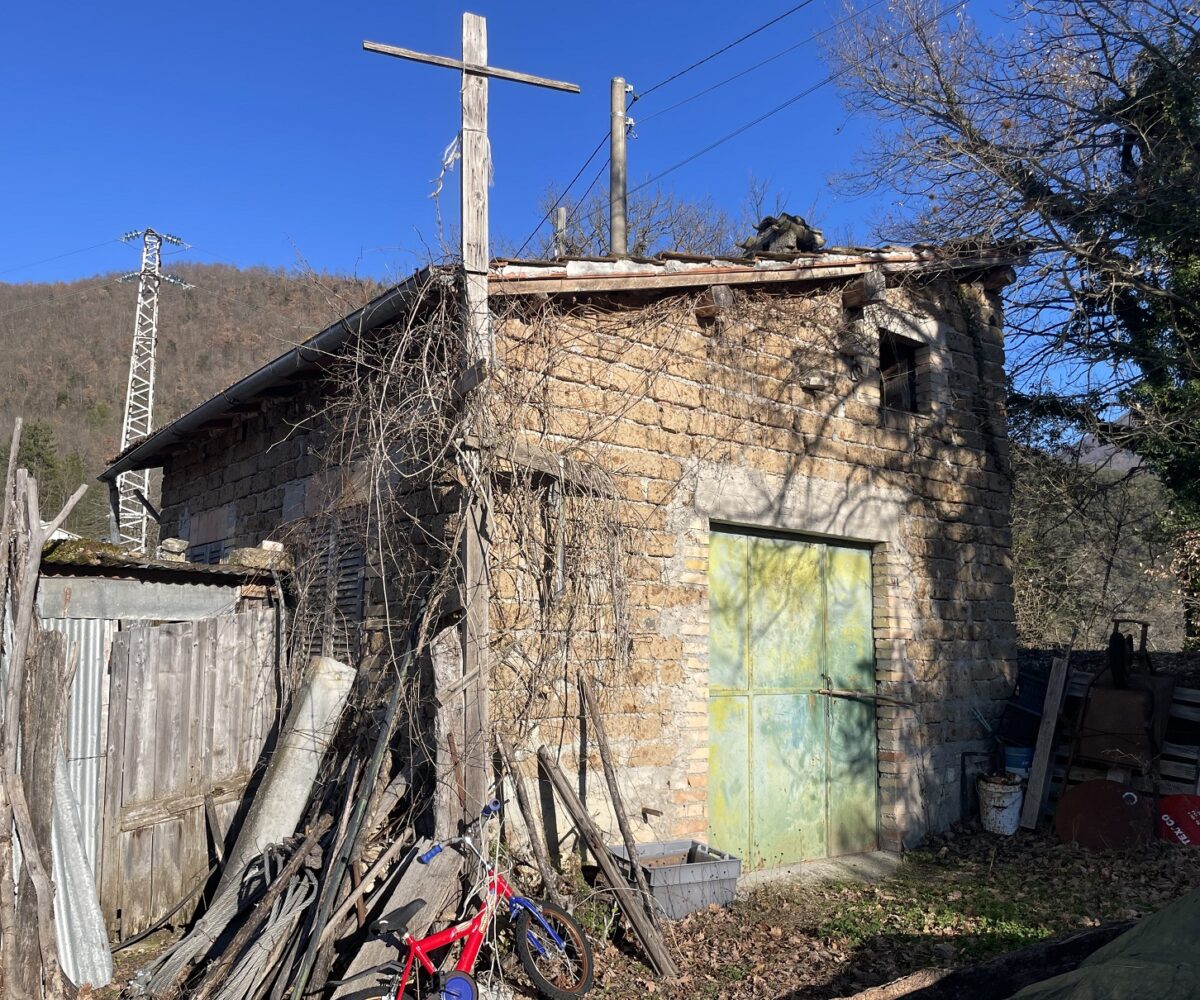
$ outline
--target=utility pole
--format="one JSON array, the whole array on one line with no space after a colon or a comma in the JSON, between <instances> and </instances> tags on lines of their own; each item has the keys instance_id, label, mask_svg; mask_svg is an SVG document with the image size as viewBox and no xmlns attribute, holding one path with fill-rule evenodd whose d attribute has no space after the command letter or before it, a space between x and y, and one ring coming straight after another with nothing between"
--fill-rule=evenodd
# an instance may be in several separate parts
<instances>
[{"instance_id":1,"label":"utility pole","mask_svg":"<svg viewBox=\"0 0 1200 1000\"><path fill-rule=\"evenodd\" d=\"M627 178L626 141L628 122L626 111L626 95L631 89L623 77L615 77L611 79L610 104L610 255L616 257L628 256L627 217Z\"/></svg>"},{"instance_id":2,"label":"utility pole","mask_svg":"<svg viewBox=\"0 0 1200 1000\"><path fill-rule=\"evenodd\" d=\"M462 18L462 59L424 53L364 40L364 50L460 71L462 168L461 173L461 248L464 283L464 320L468 332L465 365L486 377L496 362L488 295L489 240L488 225L489 148L487 122L489 78L506 80L578 94L578 85L488 65L486 19L466 12ZM479 493L468 498L463 512L464 526L460 555L464 617L463 626L464 756L466 819L474 818L490 793L489 698L489 617L490 597L487 568L488 548L485 527L488 499L485 483ZM478 455L468 454L463 457L467 482L479 482ZM304 981L298 978L293 988L296 996L302 992Z\"/></svg>"},{"instance_id":3,"label":"utility pole","mask_svg":"<svg viewBox=\"0 0 1200 1000\"><path fill-rule=\"evenodd\" d=\"M122 453L132 444L150 434L152 427L159 297L160 284L164 281L186 288L194 286L161 271L161 250L163 242L186 248L188 244L173 236L147 229L124 234L124 242L142 239L142 262L140 270L124 275L121 280L139 279L133 342L120 446ZM149 470L137 470L124 473L119 477L113 511L118 542L145 551L149 497Z\"/></svg>"},{"instance_id":4,"label":"utility pole","mask_svg":"<svg viewBox=\"0 0 1200 1000\"><path fill-rule=\"evenodd\" d=\"M559 206L555 211L554 234L554 257L565 257L567 253L567 220L568 214L566 206Z\"/></svg>"}]
</instances>

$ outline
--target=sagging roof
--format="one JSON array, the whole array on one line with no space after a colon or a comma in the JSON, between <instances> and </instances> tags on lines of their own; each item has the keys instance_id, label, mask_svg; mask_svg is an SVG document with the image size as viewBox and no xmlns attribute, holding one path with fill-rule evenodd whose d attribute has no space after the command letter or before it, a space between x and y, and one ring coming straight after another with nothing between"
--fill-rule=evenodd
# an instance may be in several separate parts
<instances>
[{"instance_id":1,"label":"sagging roof","mask_svg":"<svg viewBox=\"0 0 1200 1000\"><path fill-rule=\"evenodd\" d=\"M59 539L48 542L42 554L41 575L49 577L75 577L79 576L150 580L168 580L174 582L210 584L235 584L251 582L273 583L274 577L269 569L229 563L213 564L184 562L153 559L109 543L79 537L72 539Z\"/></svg>"},{"instance_id":2,"label":"sagging roof","mask_svg":"<svg viewBox=\"0 0 1200 1000\"><path fill-rule=\"evenodd\" d=\"M943 248L922 247L836 248L801 254L759 254L749 257L728 258L665 252L651 258L580 257L549 260L493 260L489 275L490 296L610 293L702 288L718 285L763 285L847 280L872 270L893 273L979 271L1011 266L1015 254L985 247ZM405 280L159 430L127 447L98 477L109 484L124 472L158 466L164 453L187 438L221 423L229 414L252 407L262 398L319 373L352 337L395 323L429 285L452 281L455 269L448 267L426 267Z\"/></svg>"}]
</instances>

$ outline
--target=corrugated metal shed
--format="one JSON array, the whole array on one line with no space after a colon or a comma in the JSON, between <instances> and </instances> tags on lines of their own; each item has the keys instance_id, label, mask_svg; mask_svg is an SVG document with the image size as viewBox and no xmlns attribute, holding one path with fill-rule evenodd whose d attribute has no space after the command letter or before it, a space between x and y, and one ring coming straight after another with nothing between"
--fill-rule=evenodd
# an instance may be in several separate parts
<instances>
[{"instance_id":1,"label":"corrugated metal shed","mask_svg":"<svg viewBox=\"0 0 1200 1000\"><path fill-rule=\"evenodd\" d=\"M46 628L63 633L78 649L78 664L72 687L64 745L67 768L67 779L78 807L84 847L94 877L98 877L100 806L107 725L108 663L113 637L117 629L117 622L101 619L42 619L41 624Z\"/></svg>"}]
</instances>

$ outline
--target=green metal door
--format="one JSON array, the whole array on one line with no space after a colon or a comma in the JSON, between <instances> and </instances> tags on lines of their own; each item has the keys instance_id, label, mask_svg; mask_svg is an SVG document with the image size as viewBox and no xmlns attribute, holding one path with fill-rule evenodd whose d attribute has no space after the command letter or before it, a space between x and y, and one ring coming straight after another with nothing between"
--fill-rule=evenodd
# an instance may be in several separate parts
<instances>
[{"instance_id":1,"label":"green metal door","mask_svg":"<svg viewBox=\"0 0 1200 1000\"><path fill-rule=\"evenodd\" d=\"M867 549L715 529L710 538L709 836L714 846L740 855L748 867L764 867L876 848L876 761L870 553Z\"/></svg>"}]
</instances>

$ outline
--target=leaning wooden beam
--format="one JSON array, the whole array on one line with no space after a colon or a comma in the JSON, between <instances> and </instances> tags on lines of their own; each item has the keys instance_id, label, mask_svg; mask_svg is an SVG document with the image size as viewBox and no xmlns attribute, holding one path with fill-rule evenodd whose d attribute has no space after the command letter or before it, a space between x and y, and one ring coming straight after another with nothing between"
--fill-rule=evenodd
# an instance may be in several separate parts
<instances>
[{"instance_id":1,"label":"leaning wooden beam","mask_svg":"<svg viewBox=\"0 0 1200 1000\"><path fill-rule=\"evenodd\" d=\"M535 820L524 779L516 767L514 755L503 736L496 733L496 743L505 768L513 784L519 811L526 828L535 862L542 880L546 897L559 906L563 906L564 902L557 889L554 870L549 862L541 832Z\"/></svg>"},{"instance_id":2,"label":"leaning wooden beam","mask_svg":"<svg viewBox=\"0 0 1200 1000\"><path fill-rule=\"evenodd\" d=\"M678 975L677 969L657 928L650 921L640 901L629 888L623 876L617 868L598 828L588 814L549 750L544 746L538 749L538 758L571 816L576 828L593 855L612 888L619 905L639 938L654 970L660 976L673 978Z\"/></svg>"},{"instance_id":3,"label":"leaning wooden beam","mask_svg":"<svg viewBox=\"0 0 1200 1000\"><path fill-rule=\"evenodd\" d=\"M462 869L462 856L451 850L444 850L427 865L410 863L391 892L382 910L386 912L419 898L426 900L426 905L413 917L407 931L415 937L422 936L452 898L456 898L460 888L459 876ZM363 944L344 975L349 978L397 956L395 946L383 939L370 939ZM338 987L333 995L334 999L370 996L369 987L386 987L390 974L380 973L373 977L366 976ZM423 838L412 850L413 857L428 850L434 842Z\"/></svg>"},{"instance_id":4,"label":"leaning wooden beam","mask_svg":"<svg viewBox=\"0 0 1200 1000\"><path fill-rule=\"evenodd\" d=\"M579 685L587 711L592 720L607 785L636 885L651 921L657 926L658 918L654 906L653 897L640 862L635 840L627 817L612 761L612 756L603 720L590 685L585 677L580 674Z\"/></svg>"},{"instance_id":5,"label":"leaning wooden beam","mask_svg":"<svg viewBox=\"0 0 1200 1000\"><path fill-rule=\"evenodd\" d=\"M15 885L10 874L13 870L12 834L14 817L8 794L6 776L9 772L6 705L0 702L0 965L5 971L5 987L12 1000L23 1000L27 995L22 984L14 981L19 963ZM0 520L0 609L7 608L8 602L10 533L12 520L14 480L21 433L22 421L17 418L11 440Z\"/></svg>"},{"instance_id":6,"label":"leaning wooden beam","mask_svg":"<svg viewBox=\"0 0 1200 1000\"><path fill-rule=\"evenodd\" d=\"M57 977L57 944L52 915L54 890L49 882L53 862L51 845L54 807L54 777L61 751L63 725L67 716L70 684L74 672L68 657L66 637L62 634L38 631L31 645L21 704L21 752L17 783L23 789L29 812L28 831L19 829L24 864L18 889L17 914L20 927L38 927L37 941L31 934L26 936L28 950L24 957L26 969L41 966L44 976Z\"/></svg>"},{"instance_id":7,"label":"leaning wooden beam","mask_svg":"<svg viewBox=\"0 0 1200 1000\"><path fill-rule=\"evenodd\" d=\"M1030 830L1036 828L1041 812L1051 770L1056 726L1069 674L1070 651L1065 657L1053 659L1035 747L1035 752L1025 794L1020 823L1021 827Z\"/></svg>"},{"instance_id":8,"label":"leaning wooden beam","mask_svg":"<svg viewBox=\"0 0 1200 1000\"><path fill-rule=\"evenodd\" d=\"M33 717L26 681L40 680L37 661L46 651L33 612L43 546L62 524L87 490L82 485L48 526L41 521L36 480L24 469L16 469L5 485L3 523L4 584L7 592L0 597L9 628L5 701L0 736L0 830L0 880L9 883L0 899L0 916L9 926L0 925L0 936L14 940L12 965L8 963L9 946L5 944L5 971L11 996L20 997L41 992L51 996L63 995L64 985L58 958L53 915L53 886L49 874L53 776L68 690L50 679L45 692L56 708L44 734L50 771L25 781L16 764L24 730L26 736L44 721ZM14 827L22 850L24 899L10 896ZM29 935L15 932L19 925L36 927L36 949ZM15 432L8 467L12 470L20 435ZM29 805L29 794L39 796L34 810ZM57 652L49 655L65 656L57 645L50 643Z\"/></svg>"},{"instance_id":9,"label":"leaning wooden beam","mask_svg":"<svg viewBox=\"0 0 1200 1000\"><path fill-rule=\"evenodd\" d=\"M613 495L613 487L607 476L599 467L580 460L561 456L549 450L517 440L498 441L483 439L477 435L467 434L462 437L462 447L469 451L489 451L500 461L514 467L539 473L577 487L592 495L609 496Z\"/></svg>"}]
</instances>

